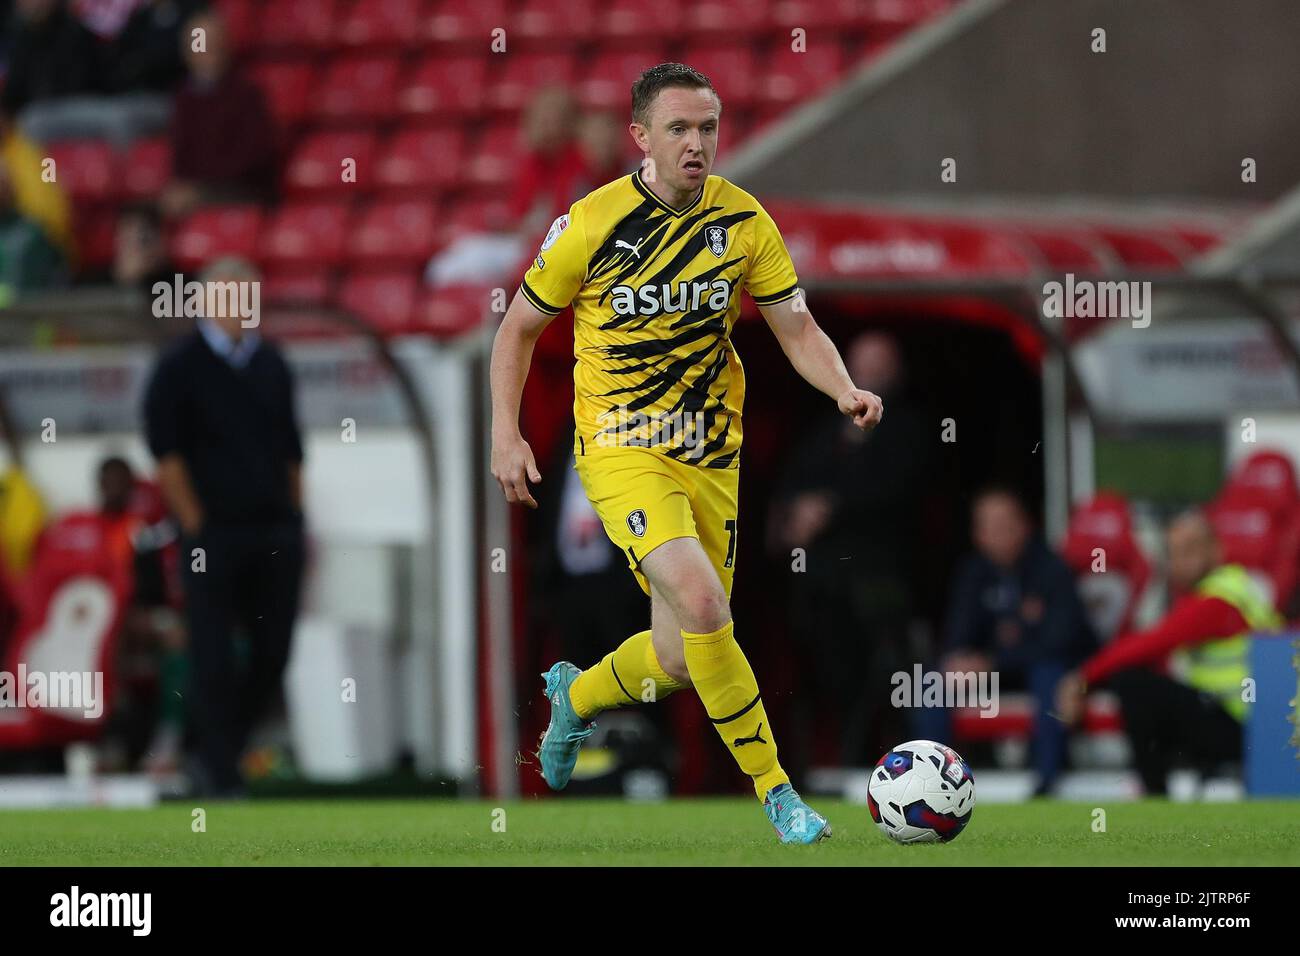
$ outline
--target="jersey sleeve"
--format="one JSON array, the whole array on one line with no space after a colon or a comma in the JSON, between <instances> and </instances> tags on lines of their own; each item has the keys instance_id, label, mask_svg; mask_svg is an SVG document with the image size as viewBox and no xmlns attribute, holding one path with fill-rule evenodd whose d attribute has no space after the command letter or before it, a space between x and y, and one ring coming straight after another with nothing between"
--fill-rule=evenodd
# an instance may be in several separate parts
<instances>
[{"instance_id":1,"label":"jersey sleeve","mask_svg":"<svg viewBox=\"0 0 1300 956\"><path fill-rule=\"evenodd\" d=\"M746 278L746 287L756 304L762 306L772 305L792 298L797 292L797 277L794 266L780 233L770 215L760 207L755 218L755 236Z\"/></svg>"},{"instance_id":2,"label":"jersey sleeve","mask_svg":"<svg viewBox=\"0 0 1300 956\"><path fill-rule=\"evenodd\" d=\"M551 226L535 259L525 274L521 286L522 293L533 306L547 314L556 315L569 305L577 294L586 278L588 257L581 203L575 203L568 213L557 218Z\"/></svg>"}]
</instances>

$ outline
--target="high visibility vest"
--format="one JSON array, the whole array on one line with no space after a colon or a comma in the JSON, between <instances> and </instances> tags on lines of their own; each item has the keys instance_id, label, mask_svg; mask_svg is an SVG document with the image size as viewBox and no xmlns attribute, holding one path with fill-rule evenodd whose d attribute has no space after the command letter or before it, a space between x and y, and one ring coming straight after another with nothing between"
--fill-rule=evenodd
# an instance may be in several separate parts
<instances>
[{"instance_id":1,"label":"high visibility vest","mask_svg":"<svg viewBox=\"0 0 1300 956\"><path fill-rule=\"evenodd\" d=\"M1195 592L1201 596L1219 598L1237 609L1248 624L1248 629L1238 634L1206 642L1179 652L1176 656L1178 668L1191 686L1218 699L1226 711L1239 721L1244 720L1248 705L1243 699L1243 683L1249 675L1248 659L1250 634L1278 630L1283 620L1263 595L1242 566L1230 564L1218 567L1199 582Z\"/></svg>"}]
</instances>

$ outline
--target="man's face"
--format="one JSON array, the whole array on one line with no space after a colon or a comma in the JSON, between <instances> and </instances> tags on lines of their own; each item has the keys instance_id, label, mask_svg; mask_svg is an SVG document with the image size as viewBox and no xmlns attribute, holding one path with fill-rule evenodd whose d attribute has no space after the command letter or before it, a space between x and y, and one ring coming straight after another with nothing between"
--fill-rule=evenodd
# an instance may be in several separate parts
<instances>
[{"instance_id":1,"label":"man's face","mask_svg":"<svg viewBox=\"0 0 1300 956\"><path fill-rule=\"evenodd\" d=\"M648 126L633 122L630 128L638 146L652 162L653 175L672 189L685 193L694 192L702 186L710 173L716 153L720 107L718 99L711 90L671 87L660 91L650 108Z\"/></svg>"},{"instance_id":2,"label":"man's face","mask_svg":"<svg viewBox=\"0 0 1300 956\"><path fill-rule=\"evenodd\" d=\"M1167 533L1168 572L1170 581L1176 591L1183 592L1189 590L1219 564L1219 549L1212 531L1204 521L1198 518L1190 518L1177 521L1171 525Z\"/></svg>"},{"instance_id":3,"label":"man's face","mask_svg":"<svg viewBox=\"0 0 1300 956\"><path fill-rule=\"evenodd\" d=\"M99 477L99 485L101 508L104 512L116 514L124 512L129 505L134 483L133 475L126 469L119 466L110 465L101 469Z\"/></svg>"},{"instance_id":4,"label":"man's face","mask_svg":"<svg viewBox=\"0 0 1300 956\"><path fill-rule=\"evenodd\" d=\"M1020 557L1028 540L1030 531L1028 521L1018 503L1008 496L1000 494L986 496L977 503L973 517L973 537L978 550L993 563L1001 567L1012 567Z\"/></svg>"}]
</instances>

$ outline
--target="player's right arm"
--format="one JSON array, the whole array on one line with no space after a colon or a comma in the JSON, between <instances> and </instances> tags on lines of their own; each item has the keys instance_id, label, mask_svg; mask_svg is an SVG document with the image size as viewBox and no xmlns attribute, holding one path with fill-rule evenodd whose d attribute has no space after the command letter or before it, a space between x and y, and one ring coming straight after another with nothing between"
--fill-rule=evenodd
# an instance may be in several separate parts
<instances>
[{"instance_id":1,"label":"player's right arm","mask_svg":"<svg viewBox=\"0 0 1300 956\"><path fill-rule=\"evenodd\" d=\"M538 507L527 484L542 481L532 451L519 430L519 413L522 393L536 341L551 320L572 302L586 277L588 257L582 221L582 200L572 206L568 214L555 219L533 264L527 273L498 330L491 357L490 376L493 412L491 470L509 502Z\"/></svg>"},{"instance_id":2,"label":"player's right arm","mask_svg":"<svg viewBox=\"0 0 1300 956\"><path fill-rule=\"evenodd\" d=\"M490 376L492 403L491 472L500 484L508 502L520 503L536 509L537 505L528 488L527 481L541 482L533 453L519 430L519 414L522 392L537 339L554 317L531 304L521 289L511 303L495 338L490 363Z\"/></svg>"}]
</instances>

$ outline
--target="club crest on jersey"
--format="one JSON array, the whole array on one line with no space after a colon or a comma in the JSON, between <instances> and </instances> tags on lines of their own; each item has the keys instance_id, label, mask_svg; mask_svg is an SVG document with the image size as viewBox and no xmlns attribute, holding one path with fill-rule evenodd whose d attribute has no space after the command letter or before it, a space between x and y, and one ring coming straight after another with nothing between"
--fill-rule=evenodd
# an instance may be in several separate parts
<instances>
[{"instance_id":1,"label":"club crest on jersey","mask_svg":"<svg viewBox=\"0 0 1300 956\"><path fill-rule=\"evenodd\" d=\"M646 516L644 510L638 509L632 512L627 516L626 521L629 528L632 533L639 538L644 537L646 532Z\"/></svg>"},{"instance_id":2,"label":"club crest on jersey","mask_svg":"<svg viewBox=\"0 0 1300 956\"><path fill-rule=\"evenodd\" d=\"M540 251L544 252L550 248L568 226L570 221L568 215L564 214L555 219L550 228L541 246Z\"/></svg>"},{"instance_id":3,"label":"club crest on jersey","mask_svg":"<svg viewBox=\"0 0 1300 956\"><path fill-rule=\"evenodd\" d=\"M710 252L718 258L722 257L727 247L728 239L727 230L724 226L712 225L705 228L705 237L707 246Z\"/></svg>"}]
</instances>

